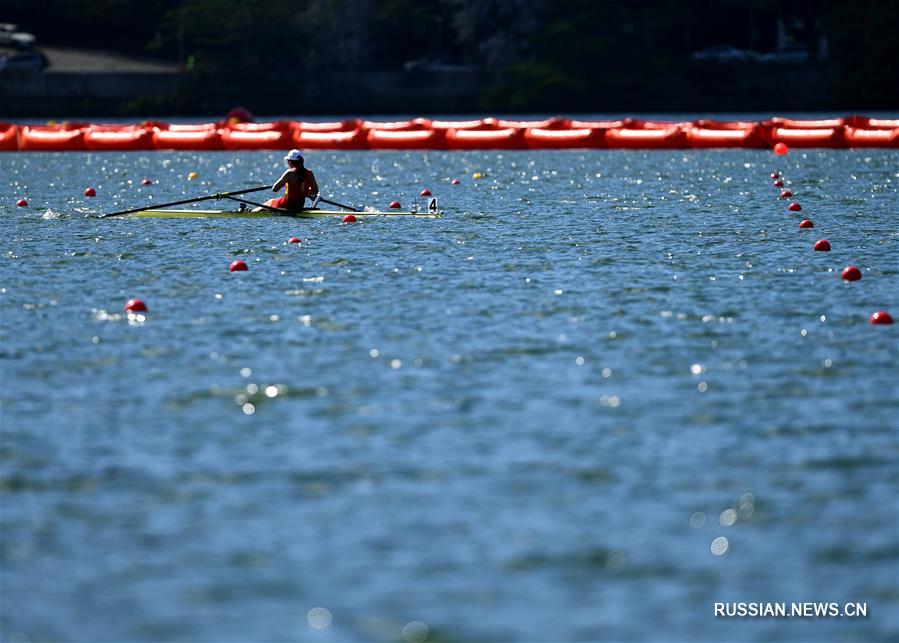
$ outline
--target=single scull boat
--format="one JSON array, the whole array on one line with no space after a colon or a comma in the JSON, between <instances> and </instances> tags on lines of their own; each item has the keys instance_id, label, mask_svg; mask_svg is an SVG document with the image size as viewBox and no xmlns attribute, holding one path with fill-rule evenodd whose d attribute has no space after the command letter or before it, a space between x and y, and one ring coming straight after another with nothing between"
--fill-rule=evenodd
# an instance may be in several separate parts
<instances>
[{"instance_id":1,"label":"single scull boat","mask_svg":"<svg viewBox=\"0 0 899 643\"><path fill-rule=\"evenodd\" d=\"M300 218L343 217L350 213L336 210L306 209L294 212L266 211L253 212L249 210L240 211L188 209L148 209L128 214L127 218L262 218L277 217ZM402 216L429 218L439 218L441 214L432 212L372 211L357 211L350 214L358 217Z\"/></svg>"}]
</instances>

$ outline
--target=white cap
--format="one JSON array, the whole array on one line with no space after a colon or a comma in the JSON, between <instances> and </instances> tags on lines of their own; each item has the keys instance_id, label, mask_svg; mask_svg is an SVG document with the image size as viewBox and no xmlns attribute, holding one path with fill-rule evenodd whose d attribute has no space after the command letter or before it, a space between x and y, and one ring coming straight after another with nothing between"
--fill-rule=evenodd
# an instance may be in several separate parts
<instances>
[{"instance_id":1,"label":"white cap","mask_svg":"<svg viewBox=\"0 0 899 643\"><path fill-rule=\"evenodd\" d=\"M284 158L284 160L299 161L303 160L303 157L298 149L292 149Z\"/></svg>"}]
</instances>

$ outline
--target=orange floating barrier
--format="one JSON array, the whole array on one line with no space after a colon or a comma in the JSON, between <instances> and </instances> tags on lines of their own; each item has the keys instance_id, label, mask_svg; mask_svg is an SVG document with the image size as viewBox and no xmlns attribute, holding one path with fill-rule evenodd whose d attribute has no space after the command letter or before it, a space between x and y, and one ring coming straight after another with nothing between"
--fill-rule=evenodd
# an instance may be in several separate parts
<instances>
[{"instance_id":1,"label":"orange floating barrier","mask_svg":"<svg viewBox=\"0 0 899 643\"><path fill-rule=\"evenodd\" d=\"M367 138L368 146L372 149L446 149L446 133L442 130L425 129L411 130L389 130L373 129L368 131Z\"/></svg>"},{"instance_id":2,"label":"orange floating barrier","mask_svg":"<svg viewBox=\"0 0 899 643\"><path fill-rule=\"evenodd\" d=\"M529 149L590 149L605 148L605 130L597 128L549 129L540 128L527 128L524 133L524 140Z\"/></svg>"},{"instance_id":3,"label":"orange floating barrier","mask_svg":"<svg viewBox=\"0 0 899 643\"><path fill-rule=\"evenodd\" d=\"M200 123L198 124L170 124L166 129L167 131L176 132L202 132L215 131L220 127L215 123Z\"/></svg>"},{"instance_id":4,"label":"orange floating barrier","mask_svg":"<svg viewBox=\"0 0 899 643\"><path fill-rule=\"evenodd\" d=\"M257 123L245 122L236 122L227 126L227 129L237 132L257 132L280 131L288 131L291 127L291 121L278 121Z\"/></svg>"},{"instance_id":5,"label":"orange floating barrier","mask_svg":"<svg viewBox=\"0 0 899 643\"><path fill-rule=\"evenodd\" d=\"M19 126L7 123L0 123L0 151L18 151L18 127Z\"/></svg>"},{"instance_id":6,"label":"orange floating barrier","mask_svg":"<svg viewBox=\"0 0 899 643\"><path fill-rule=\"evenodd\" d=\"M312 132L341 132L354 131L360 127L360 122L356 119L349 119L344 121L332 122L315 122L293 121L290 123L291 129Z\"/></svg>"},{"instance_id":7,"label":"orange floating barrier","mask_svg":"<svg viewBox=\"0 0 899 643\"><path fill-rule=\"evenodd\" d=\"M611 149L681 149L687 147L686 136L682 127L671 127L667 129L645 129L613 128L606 131L606 146Z\"/></svg>"},{"instance_id":8,"label":"orange floating barrier","mask_svg":"<svg viewBox=\"0 0 899 643\"><path fill-rule=\"evenodd\" d=\"M296 147L302 149L367 149L367 132L360 127L352 131L324 132L300 130L294 129L291 135L291 147Z\"/></svg>"},{"instance_id":9,"label":"orange floating barrier","mask_svg":"<svg viewBox=\"0 0 899 643\"><path fill-rule=\"evenodd\" d=\"M687 144L692 148L763 148L767 146L763 139L759 134L755 126L742 129L712 129L696 127L690 127L685 130Z\"/></svg>"},{"instance_id":10,"label":"orange floating barrier","mask_svg":"<svg viewBox=\"0 0 899 643\"><path fill-rule=\"evenodd\" d=\"M431 120L431 129L449 130L450 129L464 130L479 129L497 129L497 125L495 119L474 119L476 120L459 121Z\"/></svg>"},{"instance_id":11,"label":"orange floating barrier","mask_svg":"<svg viewBox=\"0 0 899 643\"><path fill-rule=\"evenodd\" d=\"M577 120L571 120L569 123L571 128L579 128L602 129L621 128L628 127L632 120L632 119L610 121L606 120L601 121L589 120L591 121Z\"/></svg>"},{"instance_id":12,"label":"orange floating barrier","mask_svg":"<svg viewBox=\"0 0 899 643\"><path fill-rule=\"evenodd\" d=\"M845 127L845 136L846 142L849 147L855 147L866 148L870 147L883 148L899 148L899 126L893 129L866 129L850 127Z\"/></svg>"},{"instance_id":13,"label":"orange floating barrier","mask_svg":"<svg viewBox=\"0 0 899 643\"><path fill-rule=\"evenodd\" d=\"M80 130L90 126L91 123L71 121L65 121L58 123L54 121L49 121L45 126L34 126L37 128L48 131L52 130L59 131L69 131Z\"/></svg>"},{"instance_id":14,"label":"orange floating barrier","mask_svg":"<svg viewBox=\"0 0 899 643\"><path fill-rule=\"evenodd\" d=\"M675 122L667 121L637 121L632 125L627 126L634 129L655 130L668 130L675 127L685 129L693 126L693 123L688 121L679 121Z\"/></svg>"},{"instance_id":15,"label":"orange floating barrier","mask_svg":"<svg viewBox=\"0 0 899 643\"><path fill-rule=\"evenodd\" d=\"M744 130L757 127L759 123L748 121L720 121L712 119L699 119L693 122L693 126L698 128L712 130Z\"/></svg>"},{"instance_id":16,"label":"orange floating barrier","mask_svg":"<svg viewBox=\"0 0 899 643\"><path fill-rule=\"evenodd\" d=\"M221 136L217 130L170 130L155 130L153 136L154 147L157 149L176 150L223 150Z\"/></svg>"},{"instance_id":17,"label":"orange floating barrier","mask_svg":"<svg viewBox=\"0 0 899 643\"><path fill-rule=\"evenodd\" d=\"M47 127L41 126L24 126L20 129L19 138L19 151L85 151L84 135L82 129L70 130L58 129L52 126Z\"/></svg>"},{"instance_id":18,"label":"orange floating barrier","mask_svg":"<svg viewBox=\"0 0 899 643\"><path fill-rule=\"evenodd\" d=\"M709 130L753 130L753 134L752 138L758 140L748 141L746 146L751 147L770 147L774 144L771 138L771 130L773 126L768 122L738 121L720 121L712 119L699 119L693 123L693 127ZM705 147L701 144L693 147ZM685 128L688 133L690 128ZM713 136L708 133L707 137Z\"/></svg>"},{"instance_id":19,"label":"orange floating barrier","mask_svg":"<svg viewBox=\"0 0 899 643\"><path fill-rule=\"evenodd\" d=\"M846 141L844 131L845 127L830 127L815 129L798 129L778 127L773 128L771 132L771 143L784 143L790 147L801 148L846 148Z\"/></svg>"},{"instance_id":20,"label":"orange floating barrier","mask_svg":"<svg viewBox=\"0 0 899 643\"><path fill-rule=\"evenodd\" d=\"M778 117L774 117L767 122L776 127L792 129L814 129L837 128L842 127L846 125L846 118L819 119L809 120L800 120Z\"/></svg>"},{"instance_id":21,"label":"orange floating barrier","mask_svg":"<svg viewBox=\"0 0 899 643\"><path fill-rule=\"evenodd\" d=\"M150 129L155 129L166 130L170 127L169 123L162 121L145 120L137 124L137 127L144 127Z\"/></svg>"},{"instance_id":22,"label":"orange floating barrier","mask_svg":"<svg viewBox=\"0 0 899 643\"><path fill-rule=\"evenodd\" d=\"M221 131L221 139L222 147L227 150L234 150L238 149L251 150L280 149L288 149L293 145L290 132L281 130L245 131L226 129Z\"/></svg>"},{"instance_id":23,"label":"orange floating barrier","mask_svg":"<svg viewBox=\"0 0 899 643\"><path fill-rule=\"evenodd\" d=\"M411 120L394 122L362 121L361 127L368 130L395 131L404 131L426 129L431 129L431 120L423 118L417 118Z\"/></svg>"},{"instance_id":24,"label":"orange floating barrier","mask_svg":"<svg viewBox=\"0 0 899 643\"><path fill-rule=\"evenodd\" d=\"M116 151L139 150L149 150L154 149L154 133L151 129L130 127L117 130L107 129L103 126L87 128L84 134L84 142L87 149L93 151Z\"/></svg>"},{"instance_id":25,"label":"orange floating barrier","mask_svg":"<svg viewBox=\"0 0 899 643\"><path fill-rule=\"evenodd\" d=\"M570 128L570 120L555 117L544 119L545 120L535 121L507 120L499 119L496 123L499 128L542 129L556 130Z\"/></svg>"},{"instance_id":26,"label":"orange floating barrier","mask_svg":"<svg viewBox=\"0 0 899 643\"><path fill-rule=\"evenodd\" d=\"M309 149L528 149L603 148L658 149L705 148L828 148L865 147L896 148L899 119L852 116L818 119L793 119L777 117L759 122L701 119L691 122L653 121L629 118L613 120L580 120L555 117L538 120L515 120L487 118L464 120L432 120L423 117L400 121L349 120L321 122L289 121L252 122L171 124L163 121L145 121L137 124L64 122L33 126L0 123L0 151L28 150L77 151L168 149L174 150L279 149L298 147Z\"/></svg>"},{"instance_id":27,"label":"orange floating barrier","mask_svg":"<svg viewBox=\"0 0 899 643\"><path fill-rule=\"evenodd\" d=\"M892 129L899 128L899 119L887 119L869 118L864 126L871 129Z\"/></svg>"},{"instance_id":28,"label":"orange floating barrier","mask_svg":"<svg viewBox=\"0 0 899 643\"><path fill-rule=\"evenodd\" d=\"M500 149L525 149L524 130L516 128L503 128L499 129L449 129L446 133L448 149L475 149L479 150Z\"/></svg>"},{"instance_id":29,"label":"orange floating barrier","mask_svg":"<svg viewBox=\"0 0 899 643\"><path fill-rule=\"evenodd\" d=\"M82 128L87 132L89 130L96 132L120 132L133 131L144 127L140 125L126 124L109 124L99 123L97 124L92 124L86 125Z\"/></svg>"}]
</instances>

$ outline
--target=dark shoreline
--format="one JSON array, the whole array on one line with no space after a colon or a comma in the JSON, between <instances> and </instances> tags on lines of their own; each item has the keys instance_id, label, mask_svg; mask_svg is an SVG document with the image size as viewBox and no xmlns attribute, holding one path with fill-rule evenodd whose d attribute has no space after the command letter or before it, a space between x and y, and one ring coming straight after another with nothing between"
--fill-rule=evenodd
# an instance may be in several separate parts
<instances>
[{"instance_id":1,"label":"dark shoreline","mask_svg":"<svg viewBox=\"0 0 899 643\"><path fill-rule=\"evenodd\" d=\"M834 89L841 81L832 72L813 68L735 68L695 66L661 82L617 80L578 96L539 95L526 105L515 105L502 78L480 73L424 75L398 71L335 74L318 84L313 92L286 91L279 87L261 87L245 81L210 85L184 73L90 72L50 72L35 74L0 74L0 118L82 118L86 116L127 118L154 114L164 117L222 114L238 104L257 114L331 114L336 116L424 114L531 113L693 113L754 112L775 114L802 111L827 111L841 114L899 110L899 101L862 93L850 97Z\"/></svg>"}]
</instances>

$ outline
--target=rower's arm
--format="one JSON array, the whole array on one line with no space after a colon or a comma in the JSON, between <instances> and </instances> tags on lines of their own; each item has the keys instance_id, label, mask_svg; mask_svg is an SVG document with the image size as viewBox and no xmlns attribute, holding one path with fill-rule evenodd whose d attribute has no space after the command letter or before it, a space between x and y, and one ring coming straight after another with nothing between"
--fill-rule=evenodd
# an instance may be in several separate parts
<instances>
[{"instance_id":1,"label":"rower's arm","mask_svg":"<svg viewBox=\"0 0 899 643\"><path fill-rule=\"evenodd\" d=\"M307 182L307 186L306 191L307 191L307 195L312 196L319 194L319 188L315 179L314 174L310 171Z\"/></svg>"},{"instance_id":2,"label":"rower's arm","mask_svg":"<svg viewBox=\"0 0 899 643\"><path fill-rule=\"evenodd\" d=\"M273 186L272 189L273 192L278 192L284 187L287 182L288 176L292 173L288 169L282 176Z\"/></svg>"}]
</instances>

